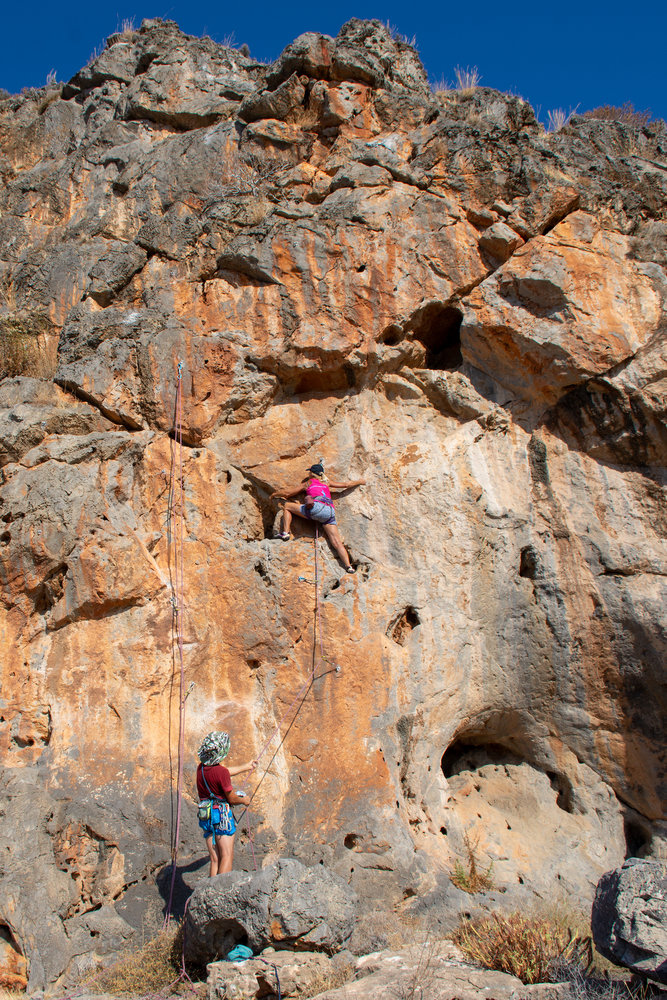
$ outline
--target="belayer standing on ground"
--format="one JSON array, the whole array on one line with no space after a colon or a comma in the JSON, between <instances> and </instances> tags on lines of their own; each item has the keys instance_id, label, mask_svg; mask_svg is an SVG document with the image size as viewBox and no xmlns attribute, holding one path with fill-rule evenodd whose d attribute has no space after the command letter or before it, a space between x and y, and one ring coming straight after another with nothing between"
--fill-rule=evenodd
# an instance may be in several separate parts
<instances>
[{"instance_id":1,"label":"belayer standing on ground","mask_svg":"<svg viewBox=\"0 0 667 1000\"><path fill-rule=\"evenodd\" d=\"M329 484L322 464L318 463L309 467L305 479L294 489L276 491L271 494L272 498L281 497L285 499L282 518L282 527L279 537L283 540L289 540L292 515L319 522L348 573L354 573L355 569L351 566L349 557L338 529L330 490L342 490L365 484L365 480ZM305 498L303 503L290 502L289 498L297 496L305 492Z\"/></svg>"},{"instance_id":2,"label":"belayer standing on ground","mask_svg":"<svg viewBox=\"0 0 667 1000\"><path fill-rule=\"evenodd\" d=\"M228 754L230 747L230 738L228 733L221 731L209 732L202 742L197 752L200 761L196 777L199 806L198 810L199 824L203 831L210 859L209 876L215 876L232 870L236 825L231 807L238 804L249 805L251 799L245 794L236 793L232 787L231 776L250 770L257 764L253 762L228 768L220 763Z\"/></svg>"}]
</instances>

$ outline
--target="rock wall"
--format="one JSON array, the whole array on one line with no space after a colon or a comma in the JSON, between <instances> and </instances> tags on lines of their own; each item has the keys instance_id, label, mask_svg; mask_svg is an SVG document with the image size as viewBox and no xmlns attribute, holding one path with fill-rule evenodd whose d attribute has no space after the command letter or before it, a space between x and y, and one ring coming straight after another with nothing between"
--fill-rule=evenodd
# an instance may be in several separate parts
<instances>
[{"instance_id":1,"label":"rock wall","mask_svg":"<svg viewBox=\"0 0 667 1000\"><path fill-rule=\"evenodd\" d=\"M642 128L579 118L547 135L524 100L484 89L433 95L416 52L377 22L349 21L336 38L303 34L270 66L156 19L107 41L104 51L62 88L2 100L1 336L39 342L43 363L0 383L0 597L3 787L0 919L12 969L27 956L32 987L75 975L127 941L157 902L154 875L169 859L174 827L179 672L174 650L174 526L184 522L186 738L186 806L179 850L179 890L202 852L192 805L195 747L210 728L230 729L236 763L257 753L308 678L313 662L313 530L302 522L289 545L275 539L272 489L299 482L307 465L322 457L332 479L367 479L339 500L337 516L358 573L350 578L320 541L324 662L283 745L273 742L255 804L255 851L262 860L287 854L334 867L367 903L408 910L454 906L447 872L472 842L509 901L559 893L590 902L598 877L631 853L657 854L664 846L666 325L667 281L667 135L661 122ZM185 501L171 491L176 372L182 361ZM252 863L242 837L237 862Z\"/></svg>"}]
</instances>

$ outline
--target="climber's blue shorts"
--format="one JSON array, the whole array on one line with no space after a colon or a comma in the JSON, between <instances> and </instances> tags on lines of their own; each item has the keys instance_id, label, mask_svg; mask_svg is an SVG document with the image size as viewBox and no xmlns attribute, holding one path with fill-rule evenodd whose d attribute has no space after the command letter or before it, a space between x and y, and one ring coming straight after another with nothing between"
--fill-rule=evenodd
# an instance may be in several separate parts
<instances>
[{"instance_id":1,"label":"climber's blue shorts","mask_svg":"<svg viewBox=\"0 0 667 1000\"><path fill-rule=\"evenodd\" d=\"M333 505L318 501L315 501L313 507L309 508L303 503L300 509L303 516L309 519L314 520L322 524L337 524Z\"/></svg>"},{"instance_id":2,"label":"climber's blue shorts","mask_svg":"<svg viewBox=\"0 0 667 1000\"><path fill-rule=\"evenodd\" d=\"M231 809L228 804L216 804L211 807L209 818L205 819L199 819L199 825L203 832L204 839L214 836L231 836L235 834L236 830L236 823ZM219 820L219 822L214 822L214 820Z\"/></svg>"}]
</instances>

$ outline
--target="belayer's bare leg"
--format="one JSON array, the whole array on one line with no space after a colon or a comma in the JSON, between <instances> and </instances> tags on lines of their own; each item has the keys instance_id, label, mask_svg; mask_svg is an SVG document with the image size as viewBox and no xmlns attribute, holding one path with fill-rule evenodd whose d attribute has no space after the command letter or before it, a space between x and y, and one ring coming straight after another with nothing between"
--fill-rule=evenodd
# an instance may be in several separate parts
<instances>
[{"instance_id":1,"label":"belayer's bare leg","mask_svg":"<svg viewBox=\"0 0 667 1000\"><path fill-rule=\"evenodd\" d=\"M350 560L346 549L344 545L339 531L336 525L332 524L324 524L322 527L335 551L343 563L347 571L351 566Z\"/></svg>"},{"instance_id":2,"label":"belayer's bare leg","mask_svg":"<svg viewBox=\"0 0 667 1000\"><path fill-rule=\"evenodd\" d=\"M209 858L209 877L212 877L218 874L219 869L220 859L216 845L212 836L208 836L205 841L208 850Z\"/></svg>"},{"instance_id":3,"label":"belayer's bare leg","mask_svg":"<svg viewBox=\"0 0 667 1000\"><path fill-rule=\"evenodd\" d=\"M232 870L234 849L234 844L235 834L230 835L217 836L216 839L218 852L220 856L220 862L218 868L218 874L228 873Z\"/></svg>"}]
</instances>

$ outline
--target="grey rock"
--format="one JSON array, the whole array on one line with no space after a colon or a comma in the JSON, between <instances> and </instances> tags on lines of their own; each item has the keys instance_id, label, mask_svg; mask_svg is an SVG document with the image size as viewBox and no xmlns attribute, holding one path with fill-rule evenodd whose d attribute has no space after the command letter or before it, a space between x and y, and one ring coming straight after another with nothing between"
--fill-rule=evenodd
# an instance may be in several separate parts
<instances>
[{"instance_id":1,"label":"grey rock","mask_svg":"<svg viewBox=\"0 0 667 1000\"><path fill-rule=\"evenodd\" d=\"M302 74L317 79L328 79L330 75L334 41L331 37L313 32L308 32L299 36L285 48L270 70L267 75L267 83L270 87L274 88L293 74Z\"/></svg>"},{"instance_id":2,"label":"grey rock","mask_svg":"<svg viewBox=\"0 0 667 1000\"><path fill-rule=\"evenodd\" d=\"M52 383L26 377L21 377L3 382L0 386L0 466L20 461L49 435L85 435L93 431L107 430L111 427L97 409L71 397Z\"/></svg>"},{"instance_id":3,"label":"grey rock","mask_svg":"<svg viewBox=\"0 0 667 1000\"><path fill-rule=\"evenodd\" d=\"M414 48L402 40L394 38L387 26L376 20L361 20L354 17L343 26L337 36L332 62L332 79L358 79L377 87L385 86L407 88L417 94L426 95L430 90L425 70Z\"/></svg>"},{"instance_id":4,"label":"grey rock","mask_svg":"<svg viewBox=\"0 0 667 1000\"><path fill-rule=\"evenodd\" d=\"M108 305L116 294L129 282L134 275L143 268L148 258L146 251L135 243L121 244L116 243L109 248L89 271L89 283L86 290L88 295L94 298L100 305Z\"/></svg>"},{"instance_id":5,"label":"grey rock","mask_svg":"<svg viewBox=\"0 0 667 1000\"><path fill-rule=\"evenodd\" d=\"M106 81L113 80L123 83L130 83L135 75L140 57L140 50L132 41L118 40L106 48L83 69L76 74L63 89L63 97L67 99L73 97L81 91L88 90L101 85Z\"/></svg>"},{"instance_id":6,"label":"grey rock","mask_svg":"<svg viewBox=\"0 0 667 1000\"><path fill-rule=\"evenodd\" d=\"M135 931L116 911L111 901L126 883L138 882L146 872L167 861L168 851L146 837L140 811L119 785L110 785L102 790L68 792L63 786L56 791L46 789L44 779L36 767L5 768L0 774L3 808L0 818L0 837L7 846L3 853L0 922L12 927L15 939L20 943L29 965L28 991L32 994L64 976L75 982L100 961L127 946ZM153 916L158 918L160 900L155 900Z\"/></svg>"},{"instance_id":7,"label":"grey rock","mask_svg":"<svg viewBox=\"0 0 667 1000\"><path fill-rule=\"evenodd\" d=\"M592 910L592 933L597 948L607 958L613 962L662 983L667 984L667 867L662 863L647 859L630 858L619 868L604 875L599 881Z\"/></svg>"},{"instance_id":8,"label":"grey rock","mask_svg":"<svg viewBox=\"0 0 667 1000\"><path fill-rule=\"evenodd\" d=\"M392 177L388 170L380 166L367 166L361 163L353 163L350 167L339 169L332 179L330 188L331 192L344 187L372 187L387 186L392 183Z\"/></svg>"},{"instance_id":9,"label":"grey rock","mask_svg":"<svg viewBox=\"0 0 667 1000\"><path fill-rule=\"evenodd\" d=\"M245 99L241 105L238 112L239 117L247 122L255 121L267 118L274 119L286 120L289 114L303 103L306 91L297 74L293 73L289 78L282 83L274 91L262 91Z\"/></svg>"},{"instance_id":10,"label":"grey rock","mask_svg":"<svg viewBox=\"0 0 667 1000\"><path fill-rule=\"evenodd\" d=\"M423 96L430 94L426 73L414 48L402 40L393 38L387 26L376 20L367 21L354 18L344 24L334 41L330 36L308 33L300 36L284 50L267 75L268 86L274 87L293 73L301 73L316 79L344 81L360 81L376 88L387 86L409 89Z\"/></svg>"},{"instance_id":11,"label":"grey rock","mask_svg":"<svg viewBox=\"0 0 667 1000\"><path fill-rule=\"evenodd\" d=\"M356 962L355 978L338 988L327 990L317 995L317 1000L375 1000L379 997L392 996L413 996L428 1000L440 1000L451 997L457 1000L478 1000L483 997L499 1000L531 1000L541 995L529 992L534 988L525 986L516 977L499 972L474 968L464 963L459 953L450 942L433 938L420 944L398 950L387 950L361 958ZM548 995L549 1000L556 1000L556 994ZM557 997L565 999L566 994L560 993Z\"/></svg>"},{"instance_id":12,"label":"grey rock","mask_svg":"<svg viewBox=\"0 0 667 1000\"><path fill-rule=\"evenodd\" d=\"M189 904L186 921L186 951L190 958L200 962L211 961L226 955L236 942L247 936L247 943L255 952L269 945L289 945L293 949L335 951L342 948L352 932L357 901L356 896L342 880L322 866L307 867L293 859L283 859L255 873L232 872L228 875L215 877L195 890Z\"/></svg>"}]
</instances>

